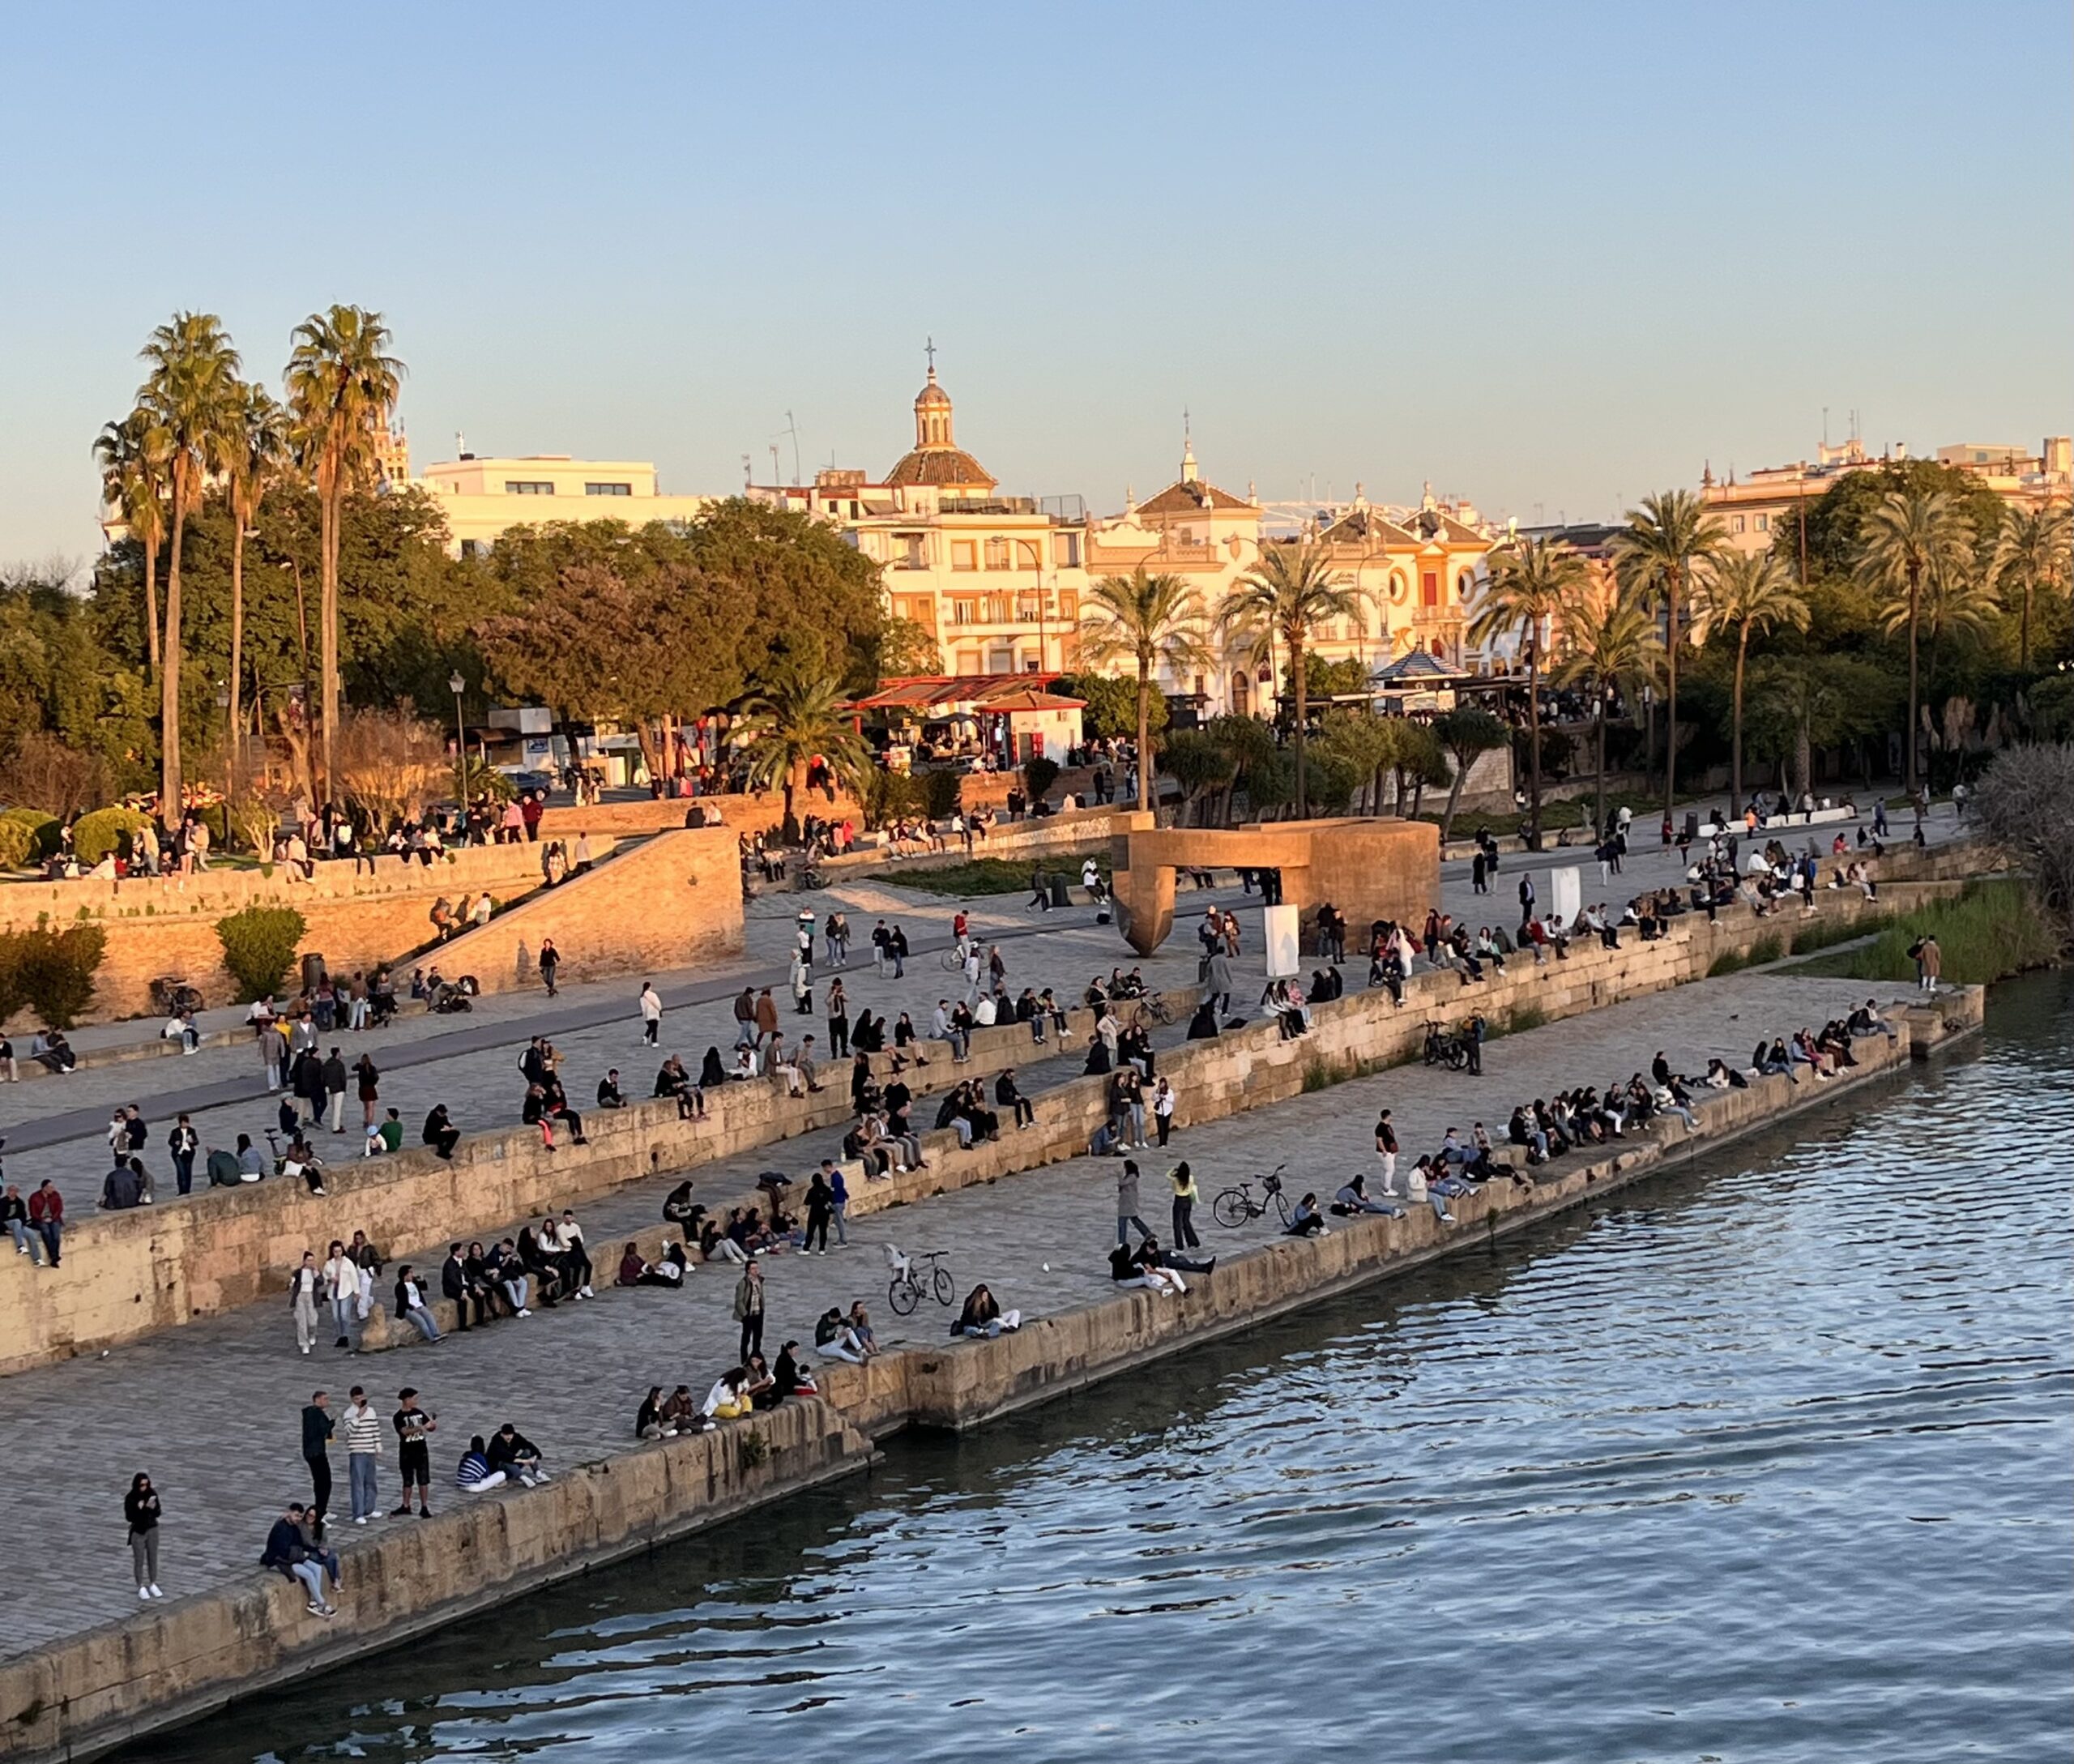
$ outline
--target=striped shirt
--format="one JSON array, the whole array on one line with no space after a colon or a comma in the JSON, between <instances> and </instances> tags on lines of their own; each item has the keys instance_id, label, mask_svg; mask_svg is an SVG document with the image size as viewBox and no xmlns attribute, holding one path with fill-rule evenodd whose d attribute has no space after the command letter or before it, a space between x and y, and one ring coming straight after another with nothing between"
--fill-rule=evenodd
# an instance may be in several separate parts
<instances>
[{"instance_id":1,"label":"striped shirt","mask_svg":"<svg viewBox=\"0 0 2074 1764\"><path fill-rule=\"evenodd\" d=\"M348 1407L344 1418L344 1435L348 1455L361 1454L379 1456L383 1429L380 1417L371 1407Z\"/></svg>"}]
</instances>

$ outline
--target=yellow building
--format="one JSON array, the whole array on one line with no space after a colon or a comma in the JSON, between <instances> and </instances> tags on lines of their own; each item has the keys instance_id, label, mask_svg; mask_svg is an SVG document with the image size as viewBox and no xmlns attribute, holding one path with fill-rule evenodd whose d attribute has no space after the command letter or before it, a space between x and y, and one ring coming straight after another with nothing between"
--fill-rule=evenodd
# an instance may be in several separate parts
<instances>
[{"instance_id":1,"label":"yellow building","mask_svg":"<svg viewBox=\"0 0 2074 1764\"><path fill-rule=\"evenodd\" d=\"M420 483L446 517L452 553L468 557L492 545L510 526L616 519L636 527L656 520L692 520L715 499L708 496L663 494L652 462L583 460L561 455L480 457L463 451L455 461L429 465Z\"/></svg>"}]
</instances>

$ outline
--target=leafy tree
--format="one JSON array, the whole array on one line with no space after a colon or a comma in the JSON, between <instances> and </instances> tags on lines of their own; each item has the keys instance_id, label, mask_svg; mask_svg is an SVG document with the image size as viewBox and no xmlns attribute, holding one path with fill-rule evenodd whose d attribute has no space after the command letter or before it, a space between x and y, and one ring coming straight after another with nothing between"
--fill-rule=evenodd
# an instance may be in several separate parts
<instances>
[{"instance_id":1,"label":"leafy tree","mask_svg":"<svg viewBox=\"0 0 2074 1764\"><path fill-rule=\"evenodd\" d=\"M1111 675L1086 673L1060 679L1056 688L1060 694L1083 700L1082 727L1090 738L1113 738L1133 733L1136 725L1137 696L1134 681ZM1154 693L1148 701L1149 727L1156 750L1161 744L1159 738L1170 722L1170 707L1163 693Z\"/></svg>"},{"instance_id":2,"label":"leafy tree","mask_svg":"<svg viewBox=\"0 0 2074 1764\"><path fill-rule=\"evenodd\" d=\"M1511 733L1504 724L1487 711L1473 706L1462 705L1434 719L1430 727L1453 762L1453 773L1440 832L1444 844L1449 836L1465 782L1479 754L1509 745Z\"/></svg>"},{"instance_id":3,"label":"leafy tree","mask_svg":"<svg viewBox=\"0 0 2074 1764\"><path fill-rule=\"evenodd\" d=\"M297 328L284 382L298 452L315 485L319 502L321 688L324 789L334 788L334 754L339 715L339 607L340 511L348 493L370 483L376 467L376 439L385 430L399 391L404 364L386 352L392 339L379 314L352 305L334 305L325 313L314 313Z\"/></svg>"},{"instance_id":4,"label":"leafy tree","mask_svg":"<svg viewBox=\"0 0 2074 1764\"><path fill-rule=\"evenodd\" d=\"M1201 825L1200 804L1208 793L1229 786L1236 771L1235 757L1206 730L1191 729L1176 732L1159 745L1159 768L1180 784L1183 792L1183 825L1193 819Z\"/></svg>"},{"instance_id":5,"label":"leafy tree","mask_svg":"<svg viewBox=\"0 0 2074 1764\"><path fill-rule=\"evenodd\" d=\"M1306 695L1312 699L1364 695L1368 689L1370 669L1359 657L1349 657L1328 660L1308 652L1304 658Z\"/></svg>"},{"instance_id":6,"label":"leafy tree","mask_svg":"<svg viewBox=\"0 0 2074 1764\"><path fill-rule=\"evenodd\" d=\"M1665 817L1670 818L1675 802L1679 669L1682 617L1698 572L1726 547L1726 532L1718 519L1709 513L1697 493L1679 489L1645 498L1641 508L1630 511L1627 527L1614 542L1614 559L1620 580L1642 604L1662 604L1667 618L1665 660L1667 738L1666 746Z\"/></svg>"},{"instance_id":7,"label":"leafy tree","mask_svg":"<svg viewBox=\"0 0 2074 1764\"><path fill-rule=\"evenodd\" d=\"M886 621L878 641L875 673L878 683L898 677L941 675L944 670L939 645L928 630L916 621L904 618L894 618Z\"/></svg>"},{"instance_id":8,"label":"leafy tree","mask_svg":"<svg viewBox=\"0 0 2074 1764\"><path fill-rule=\"evenodd\" d=\"M1702 643L1716 630L1734 630L1736 645L1732 699L1731 798L1736 812L1744 805L1742 759L1744 686L1749 639L1783 628L1805 630L1811 617L1807 600L1786 569L1773 555L1730 553L1712 559L1700 582L1695 604L1695 634Z\"/></svg>"},{"instance_id":9,"label":"leafy tree","mask_svg":"<svg viewBox=\"0 0 2074 1764\"><path fill-rule=\"evenodd\" d=\"M1355 616L1368 598L1345 574L1333 569L1325 548L1306 543L1265 546L1256 566L1232 584L1218 615L1218 623L1227 638L1236 637L1247 646L1252 660L1272 664L1275 640L1282 643L1294 698L1295 802L1299 819L1308 813L1306 762L1308 681L1305 651L1312 630L1329 620Z\"/></svg>"},{"instance_id":10,"label":"leafy tree","mask_svg":"<svg viewBox=\"0 0 2074 1764\"><path fill-rule=\"evenodd\" d=\"M1543 653L1543 634L1550 621L1580 592L1588 579L1585 563L1573 549L1556 541L1530 540L1500 546L1488 556L1489 578L1482 609L1467 627L1470 641L1483 646L1501 636L1521 634L1529 668L1529 815L1526 837L1529 850L1540 849L1542 776L1538 682Z\"/></svg>"},{"instance_id":11,"label":"leafy tree","mask_svg":"<svg viewBox=\"0 0 2074 1764\"><path fill-rule=\"evenodd\" d=\"M2032 604L2035 595L2064 596L2074 578L2074 531L2068 503L2058 502L2011 513L2001 527L1991 565L1991 577L2006 597L2014 593L2021 606L2019 668L2027 674L2031 668Z\"/></svg>"},{"instance_id":12,"label":"leafy tree","mask_svg":"<svg viewBox=\"0 0 2074 1764\"><path fill-rule=\"evenodd\" d=\"M1927 459L1888 462L1843 474L1822 495L1807 502L1807 575L1811 585L1824 580L1846 583L1856 574L1867 539L1866 523L1889 495L1919 496L1942 493L1949 497L1979 536L1996 534L2004 515L2001 501L1974 474ZM1798 522L1782 522L1774 528L1773 553L1798 579L1800 574Z\"/></svg>"},{"instance_id":13,"label":"leafy tree","mask_svg":"<svg viewBox=\"0 0 2074 1764\"><path fill-rule=\"evenodd\" d=\"M164 438L170 495L169 560L160 672L160 814L177 818L181 810L181 694L183 679L181 563L187 519L202 494L207 473L224 468L233 454L232 434L242 414L238 357L214 314L182 312L155 330L142 355L151 368L139 395L139 407Z\"/></svg>"},{"instance_id":14,"label":"leafy tree","mask_svg":"<svg viewBox=\"0 0 2074 1764\"><path fill-rule=\"evenodd\" d=\"M1036 755L1026 761L1022 768L1023 780L1031 804L1043 801L1061 773L1058 762L1047 756Z\"/></svg>"},{"instance_id":15,"label":"leafy tree","mask_svg":"<svg viewBox=\"0 0 2074 1764\"><path fill-rule=\"evenodd\" d=\"M1918 493L1889 491L1862 521L1858 571L1863 581L1883 597L1882 614L1889 631L1905 626L1908 634L1908 695L1905 782L1911 792L1918 787L1918 646L1924 592L1935 583L1969 573L1973 562L1974 527L1950 492L1941 489Z\"/></svg>"},{"instance_id":16,"label":"leafy tree","mask_svg":"<svg viewBox=\"0 0 2074 1764\"><path fill-rule=\"evenodd\" d=\"M1429 724L1406 719L1397 719L1396 751L1393 756L1399 814L1408 813L1415 817L1419 814L1424 789L1450 784L1451 773L1441 742Z\"/></svg>"},{"instance_id":17,"label":"leafy tree","mask_svg":"<svg viewBox=\"0 0 2074 1764\"><path fill-rule=\"evenodd\" d=\"M843 707L843 694L839 682L830 677L813 677L787 668L749 700L733 733L748 751L749 780L757 788L782 785L786 822L792 825L796 792L805 786L809 764L817 758L825 762L835 779L856 795L872 767L871 757Z\"/></svg>"},{"instance_id":18,"label":"leafy tree","mask_svg":"<svg viewBox=\"0 0 2074 1764\"><path fill-rule=\"evenodd\" d=\"M1095 666L1127 660L1135 669L1135 729L1140 811L1150 807L1154 757L1151 713L1154 673L1163 663L1180 670L1204 653L1199 634L1206 614L1199 590L1180 576L1168 573L1149 574L1141 565L1129 577L1105 576L1091 583L1083 597L1079 647L1083 658Z\"/></svg>"},{"instance_id":19,"label":"leafy tree","mask_svg":"<svg viewBox=\"0 0 2074 1764\"><path fill-rule=\"evenodd\" d=\"M1364 806L1372 813L1381 813L1383 772L1394 764L1402 744L1402 732L1409 726L1402 718L1379 716L1369 710L1334 706L1325 711L1318 746L1351 768L1355 789L1361 791Z\"/></svg>"},{"instance_id":20,"label":"leafy tree","mask_svg":"<svg viewBox=\"0 0 2074 1764\"><path fill-rule=\"evenodd\" d=\"M1981 779L1976 793L1976 805L1989 832L2031 870L2040 900L2057 918L2063 930L2074 932L2074 745L2063 741L2005 750L1995 758Z\"/></svg>"},{"instance_id":21,"label":"leafy tree","mask_svg":"<svg viewBox=\"0 0 2074 1764\"><path fill-rule=\"evenodd\" d=\"M1796 797L1811 785L1812 750L1857 742L1888 727L1896 706L1896 691L1884 668L1853 656L1767 657L1755 667L1748 710L1751 746L1763 759L1786 762L1788 790Z\"/></svg>"}]
</instances>

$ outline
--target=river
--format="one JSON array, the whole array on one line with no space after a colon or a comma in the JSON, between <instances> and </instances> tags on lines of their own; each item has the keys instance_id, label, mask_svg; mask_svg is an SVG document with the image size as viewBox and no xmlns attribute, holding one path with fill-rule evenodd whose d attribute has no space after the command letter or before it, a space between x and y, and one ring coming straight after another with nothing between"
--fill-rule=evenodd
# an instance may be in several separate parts
<instances>
[{"instance_id":1,"label":"river","mask_svg":"<svg viewBox=\"0 0 2074 1764\"><path fill-rule=\"evenodd\" d=\"M2074 1318L2069 1286L2074 980L2056 974L1999 988L1976 1048L1521 1237L1144 1371L961 1442L895 1442L871 1476L834 1486L132 1749L181 1762L582 1755L587 1764L686 1759L1177 1758L1195 1764L1270 1757L1589 1764L2065 1759L2074 1739Z\"/></svg>"}]
</instances>

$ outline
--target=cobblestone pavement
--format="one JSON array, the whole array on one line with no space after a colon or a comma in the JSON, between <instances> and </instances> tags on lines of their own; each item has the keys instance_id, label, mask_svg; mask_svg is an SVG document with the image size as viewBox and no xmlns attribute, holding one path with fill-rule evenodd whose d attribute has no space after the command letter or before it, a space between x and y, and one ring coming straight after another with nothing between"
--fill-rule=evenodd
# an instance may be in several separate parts
<instances>
[{"instance_id":1,"label":"cobblestone pavement","mask_svg":"<svg viewBox=\"0 0 2074 1764\"><path fill-rule=\"evenodd\" d=\"M259 1305L115 1350L0 1379L0 1420L11 1523L0 1535L0 1649L23 1649L122 1615L134 1605L119 1513L122 1492L137 1469L151 1472L165 1500L162 1579L173 1597L252 1570L267 1526L282 1501L307 1493L298 1447L298 1409L320 1384L338 1405L357 1378L387 1416L397 1389L414 1383L442 1419L434 1501L459 1500L450 1470L468 1435L512 1420L562 1467L627 1447L634 1411L650 1383L688 1382L698 1396L735 1356L732 1269L719 1264L695 1269L684 1293L600 1289L600 1298L379 1356L297 1355L285 1306ZM1145 1215L1165 1235L1164 1172L1176 1157L1192 1160L1205 1196L1197 1219L1206 1249L1230 1253L1265 1240L1266 1221L1229 1232L1210 1223L1207 1202L1227 1181L1288 1160L1297 1183L1328 1193L1351 1169L1372 1168L1374 1111L1388 1104L1408 1150L1478 1118L1500 1129L1513 1102L1570 1085L1626 1078L1662 1047L1679 1067L1700 1070L1710 1053L1741 1061L1757 1038L1837 1014L1866 995L1862 984L1749 973L1650 997L1595 1014L1492 1042L1482 1078L1408 1066L1200 1129L1182 1124L1168 1151L1143 1153ZM770 1262L768 1354L791 1337L811 1343L813 1319L830 1305L864 1300L886 1346L942 1339L952 1314L930 1305L904 1322L886 1306L883 1244L947 1251L960 1297L979 1279L1026 1314L1055 1313L1105 1298L1116 1163L1082 1158L860 1219L847 1249L824 1258L783 1255ZM658 1219L668 1180L634 1185L583 1213L586 1232L606 1279L626 1234ZM702 1172L702 1190L727 1194L772 1160L758 1151ZM783 1157L791 1168L809 1169L833 1134L789 1143ZM382 1494L394 1498L394 1449L383 1463ZM338 1527L348 1561L356 1531Z\"/></svg>"}]
</instances>

